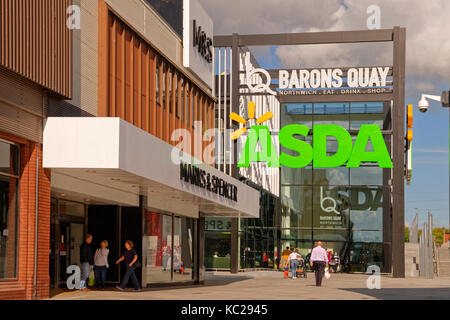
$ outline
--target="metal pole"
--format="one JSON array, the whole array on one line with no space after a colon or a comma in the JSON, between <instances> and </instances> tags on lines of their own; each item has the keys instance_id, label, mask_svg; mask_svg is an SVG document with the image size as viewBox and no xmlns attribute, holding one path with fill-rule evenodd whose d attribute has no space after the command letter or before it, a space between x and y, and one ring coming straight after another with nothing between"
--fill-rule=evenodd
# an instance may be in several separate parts
<instances>
[{"instance_id":1,"label":"metal pole","mask_svg":"<svg viewBox=\"0 0 450 320\"><path fill-rule=\"evenodd\" d=\"M428 261L429 259L428 264L429 271L428 276L430 279L433 278L434 272L434 268L433 249L433 236L432 232L433 228L433 221L432 216L429 212L428 217Z\"/></svg>"},{"instance_id":2,"label":"metal pole","mask_svg":"<svg viewBox=\"0 0 450 320\"><path fill-rule=\"evenodd\" d=\"M393 156L394 166L392 179L393 183L392 198L393 198L392 211L392 256L393 278L405 278L405 259L404 236L404 161L405 154L404 150L405 120L404 121L405 114L405 89L404 85L405 79L405 46L406 32L404 28L394 27L393 34L394 46L393 55L393 84L394 88L393 109Z\"/></svg>"},{"instance_id":3,"label":"metal pole","mask_svg":"<svg viewBox=\"0 0 450 320\"><path fill-rule=\"evenodd\" d=\"M238 45L239 37L237 33L233 33L232 38L231 57L231 74L230 103L230 109L232 112L239 113L239 88L240 76L239 74L240 70L239 47ZM231 250L230 269L231 273L239 273L239 218L231 218ZM230 139L230 175L238 180L238 170L237 166L234 162L237 157L237 149L235 144ZM230 129L236 130L239 127L234 123L232 123L230 118Z\"/></svg>"}]
</instances>

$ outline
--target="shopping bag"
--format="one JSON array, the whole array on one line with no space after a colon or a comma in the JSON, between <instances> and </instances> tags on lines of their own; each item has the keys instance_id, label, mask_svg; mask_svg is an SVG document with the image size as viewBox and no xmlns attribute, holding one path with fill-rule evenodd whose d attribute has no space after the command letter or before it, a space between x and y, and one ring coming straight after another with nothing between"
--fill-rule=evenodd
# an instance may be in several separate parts
<instances>
[{"instance_id":1,"label":"shopping bag","mask_svg":"<svg viewBox=\"0 0 450 320\"><path fill-rule=\"evenodd\" d=\"M329 269L327 266L325 269L325 279L330 279L331 275L330 274Z\"/></svg>"},{"instance_id":2,"label":"shopping bag","mask_svg":"<svg viewBox=\"0 0 450 320\"><path fill-rule=\"evenodd\" d=\"M88 279L88 286L94 286L95 284L95 276L94 271L90 271Z\"/></svg>"}]
</instances>

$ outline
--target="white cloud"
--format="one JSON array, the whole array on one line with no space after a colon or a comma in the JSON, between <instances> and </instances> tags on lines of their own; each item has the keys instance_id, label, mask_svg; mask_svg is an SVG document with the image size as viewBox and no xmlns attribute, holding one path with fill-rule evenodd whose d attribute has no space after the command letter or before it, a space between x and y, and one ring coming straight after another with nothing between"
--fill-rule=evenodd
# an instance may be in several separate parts
<instances>
[{"instance_id":1,"label":"white cloud","mask_svg":"<svg viewBox=\"0 0 450 320\"><path fill-rule=\"evenodd\" d=\"M407 90L420 91L425 90L431 92L437 89L433 83L440 82L450 82L450 43L448 30L450 30L450 1L446 0L425 1L421 0L344 0L314 0L286 0L282 2L270 0L231 0L227 1L217 0L200 0L215 22L215 34L229 34L236 32L243 34L322 31L357 30L365 30L368 16L366 12L368 6L375 4L381 8L381 28L390 28L397 26L407 27L407 45L406 49L407 59L407 77L417 78L415 82ZM276 50L282 65L288 67L319 66L357 66L392 63L392 46L387 44L352 44L345 45L296 46L280 47Z\"/></svg>"}]
</instances>

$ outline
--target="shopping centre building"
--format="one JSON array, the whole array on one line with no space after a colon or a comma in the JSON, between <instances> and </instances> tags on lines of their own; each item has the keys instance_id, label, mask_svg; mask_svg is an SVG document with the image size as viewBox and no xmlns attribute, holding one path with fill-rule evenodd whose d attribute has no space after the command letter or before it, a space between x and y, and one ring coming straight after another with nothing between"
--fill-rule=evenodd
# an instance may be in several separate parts
<instances>
[{"instance_id":1,"label":"shopping centre building","mask_svg":"<svg viewBox=\"0 0 450 320\"><path fill-rule=\"evenodd\" d=\"M361 271L367 263L378 263L388 272L401 277L402 262L391 257L403 257L403 217L404 111L404 29L324 34L324 39L306 34L293 34L293 38L326 44L340 38L350 41L394 41L394 64L389 69L386 93L329 95L294 95L255 93L249 86L244 73L259 66L248 47L252 45L272 45L247 36L214 36L213 21L197 1L171 1L144 0L128 1L121 0L20 2L0 0L0 153L1 216L0 224L0 299L41 299L49 297L52 289L66 288L67 267L79 264L79 247L88 232L94 236L93 247L105 238L109 243L111 262L122 254L124 240L132 240L143 263L137 274L143 286L203 283L205 268L224 269L234 272L248 268L273 267L285 246L297 247L306 254L316 240L324 240L329 247L352 260L350 271ZM340 125L356 136L360 124L377 124L381 128L394 163L394 169L382 169L367 163L358 169L270 168L264 163L252 163L248 168L238 168L239 146L245 143L245 134L234 142L228 132L241 128L228 117L231 112L247 116L247 104L254 101L257 118L271 111L273 117L264 124L270 129L277 153L284 151L278 142L278 132L287 124L335 123ZM320 213L323 197L341 198L339 220L327 213ZM116 284L124 274L124 268L111 263L106 277L109 284ZM255 74L252 81L262 84L265 78ZM279 70L267 70L275 81ZM263 253L269 256L269 263L264 264ZM219 133L210 133L216 127Z\"/></svg>"},{"instance_id":2,"label":"shopping centre building","mask_svg":"<svg viewBox=\"0 0 450 320\"><path fill-rule=\"evenodd\" d=\"M184 22L189 26L183 35L183 8L175 2L144 1L101 0L97 1L50 1L33 4L2 0L1 7L2 38L0 78L2 82L1 89L2 200L0 266L0 298L37 299L49 297L51 288L66 288L67 266L79 264L79 247L86 233L94 235L94 247L105 238L109 243L111 266L106 280L112 284L119 281L125 270L112 262L122 254L124 240L132 240L142 261L138 276L144 287L151 284L203 283L204 219L208 216L235 217L258 217L258 191L216 169L204 154L214 155L214 145L206 135L214 122L213 62L208 52L213 31L212 21L196 1L192 1L185 13ZM181 138L172 140L172 133L180 128L192 136L188 153L175 148ZM166 13L179 13L173 21ZM76 19L81 21L79 30Z\"/></svg>"},{"instance_id":3,"label":"shopping centre building","mask_svg":"<svg viewBox=\"0 0 450 320\"><path fill-rule=\"evenodd\" d=\"M216 114L216 127L235 130L241 133L233 150L226 142L216 149L218 154L224 153L226 163L229 154L239 159L256 117L272 112L272 118L263 124L268 126L276 153L295 157L299 152L281 145L279 134L284 128L301 124L309 129L336 126L346 129L354 146L363 126L376 126L394 165L384 167L373 161L363 161L352 167L345 161L336 166L319 166L314 161L301 167L282 165L278 168L270 167L268 162L260 161L240 168L234 173L240 179L260 191L260 219L220 219L206 219L206 268L230 270L276 268L286 247L298 248L303 256L307 258L316 241L322 241L327 249L339 255L343 272L365 272L368 266L378 265L381 272L392 273L396 277L404 277L404 241L403 237L404 213L405 137L404 81L405 63L405 28L397 28L384 30L285 34L215 36L214 41L216 52L217 94L219 98ZM309 68L262 69L249 48L262 47L336 44L345 45L360 43L368 47L383 43L392 57L386 65L345 67L328 65ZM331 159L342 148L341 143L332 133L324 141L326 156ZM306 136L296 136L315 148L321 141L314 142L314 129ZM364 145L367 153L375 152L370 138ZM232 123L228 117L231 111L243 117ZM257 107L249 107L254 102ZM262 149L264 138L260 143Z\"/></svg>"}]
</instances>

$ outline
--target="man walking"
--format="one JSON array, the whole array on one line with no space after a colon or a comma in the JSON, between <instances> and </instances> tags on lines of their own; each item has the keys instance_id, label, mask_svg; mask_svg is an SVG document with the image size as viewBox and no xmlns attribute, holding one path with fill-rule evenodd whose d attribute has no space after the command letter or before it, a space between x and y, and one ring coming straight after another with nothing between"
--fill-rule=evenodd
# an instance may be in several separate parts
<instances>
[{"instance_id":1,"label":"man walking","mask_svg":"<svg viewBox=\"0 0 450 320\"><path fill-rule=\"evenodd\" d=\"M81 278L80 289L83 290L87 290L87 286L86 286L90 271L93 268L94 262L92 251L89 245L92 243L93 236L89 234L88 233L85 237L85 241L81 244L80 249L81 274Z\"/></svg>"},{"instance_id":2,"label":"man walking","mask_svg":"<svg viewBox=\"0 0 450 320\"><path fill-rule=\"evenodd\" d=\"M313 249L311 253L310 264L313 268L315 272L316 286L321 286L322 280L324 273L325 266L328 264L328 256L326 251L322 246L322 242L318 241L315 248Z\"/></svg>"}]
</instances>

